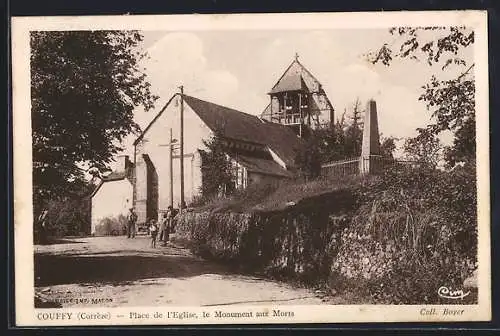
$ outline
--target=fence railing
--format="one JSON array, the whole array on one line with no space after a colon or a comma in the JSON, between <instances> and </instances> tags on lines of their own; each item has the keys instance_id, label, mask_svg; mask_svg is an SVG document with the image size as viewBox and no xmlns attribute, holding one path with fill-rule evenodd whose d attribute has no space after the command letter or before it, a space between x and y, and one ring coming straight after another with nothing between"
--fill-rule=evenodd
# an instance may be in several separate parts
<instances>
[{"instance_id":1,"label":"fence railing","mask_svg":"<svg viewBox=\"0 0 500 336\"><path fill-rule=\"evenodd\" d=\"M321 174L326 177L337 177L342 176L355 175L359 174L360 163L360 157L355 158L336 161L325 164L322 165L321 170Z\"/></svg>"},{"instance_id":2,"label":"fence railing","mask_svg":"<svg viewBox=\"0 0 500 336\"><path fill-rule=\"evenodd\" d=\"M322 177L338 177L363 174L368 174L366 173L375 174L380 173L387 169L388 169L403 165L412 167L419 166L422 162L402 160L384 157L379 155L371 155L368 157L360 157L336 161L328 163L322 165L321 170Z\"/></svg>"}]
</instances>

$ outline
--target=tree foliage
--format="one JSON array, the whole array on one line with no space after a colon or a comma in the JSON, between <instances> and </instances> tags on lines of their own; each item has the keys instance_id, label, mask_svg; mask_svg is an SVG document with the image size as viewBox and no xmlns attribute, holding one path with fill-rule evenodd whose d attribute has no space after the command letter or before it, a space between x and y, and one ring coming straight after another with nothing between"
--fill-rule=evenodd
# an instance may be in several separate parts
<instances>
[{"instance_id":1,"label":"tree foliage","mask_svg":"<svg viewBox=\"0 0 500 336\"><path fill-rule=\"evenodd\" d=\"M307 180L318 177L321 172L321 165L330 162L359 157L361 152L363 133L362 115L363 112L359 99L356 99L352 105L352 109L346 119L347 110L336 123L331 126L324 126L320 128L312 130L304 137L304 143L301 149L297 152L295 162L303 177ZM390 137L382 139L381 144L382 156L389 158L393 158L393 153L396 149L395 138Z\"/></svg>"},{"instance_id":2,"label":"tree foliage","mask_svg":"<svg viewBox=\"0 0 500 336\"><path fill-rule=\"evenodd\" d=\"M382 137L381 135L381 142L380 146L381 154L384 158L391 159L395 158L394 157L394 152L396 149L396 142L397 138L391 136L387 137Z\"/></svg>"},{"instance_id":3,"label":"tree foliage","mask_svg":"<svg viewBox=\"0 0 500 336\"><path fill-rule=\"evenodd\" d=\"M225 192L227 188L231 183L233 179L231 168L231 164L226 154L226 149L221 137L216 134L208 140L202 140L207 150L200 150L201 160L202 186L202 196L205 198L213 197Z\"/></svg>"},{"instance_id":4,"label":"tree foliage","mask_svg":"<svg viewBox=\"0 0 500 336\"><path fill-rule=\"evenodd\" d=\"M425 103L428 109L432 114L433 122L427 126L427 130L430 134L437 135L443 131L450 130L454 133L454 141L452 145L445 149L447 162L450 167L460 162L475 163L475 82L473 73L474 63L472 63L463 56L474 44L474 31L466 27L399 27L388 30L395 38L394 42L384 44L379 50L368 54L369 59L374 63L381 63L388 66L396 59L409 59L417 61L424 61L430 66L437 66L441 77L435 75L422 87L423 91L419 99ZM460 70L456 73L451 75L453 65Z\"/></svg>"},{"instance_id":5,"label":"tree foliage","mask_svg":"<svg viewBox=\"0 0 500 336\"><path fill-rule=\"evenodd\" d=\"M333 132L326 132L323 129L319 132L312 132L309 137L305 140L300 149L296 154L295 163L302 178L307 181L308 180L316 178L321 175L321 166L324 153L323 150L332 143L327 141L333 141L334 137Z\"/></svg>"},{"instance_id":6,"label":"tree foliage","mask_svg":"<svg viewBox=\"0 0 500 336\"><path fill-rule=\"evenodd\" d=\"M426 129L419 129L419 134L415 137L406 139L404 146L404 150L407 158L411 161L417 161L429 167L436 168L441 158L441 154L442 146L440 141L438 137L434 134L430 132Z\"/></svg>"},{"instance_id":7,"label":"tree foliage","mask_svg":"<svg viewBox=\"0 0 500 336\"><path fill-rule=\"evenodd\" d=\"M345 135L344 152L343 156L347 158L352 157L359 156L361 153L362 140L363 132L363 122L362 122L364 111L361 107L361 103L359 98L356 99L352 106L352 111L349 117L351 121L347 126L345 130Z\"/></svg>"},{"instance_id":8,"label":"tree foliage","mask_svg":"<svg viewBox=\"0 0 500 336\"><path fill-rule=\"evenodd\" d=\"M33 180L35 211L49 200L73 194L83 185L81 164L86 163L104 169L115 154L121 150L120 143L127 135L139 129L132 116L135 106L142 106L147 110L151 109L156 98L151 92L145 75L139 65L139 60L146 55L138 49L142 37L137 31L50 31L50 32L31 32L31 92L32 114Z\"/></svg>"},{"instance_id":9,"label":"tree foliage","mask_svg":"<svg viewBox=\"0 0 500 336\"><path fill-rule=\"evenodd\" d=\"M68 198L57 200L50 200L47 207L48 211L48 216L47 220L49 235L55 237L59 237L71 235L72 236L83 234L90 234L90 199L86 198L82 199Z\"/></svg>"}]
</instances>

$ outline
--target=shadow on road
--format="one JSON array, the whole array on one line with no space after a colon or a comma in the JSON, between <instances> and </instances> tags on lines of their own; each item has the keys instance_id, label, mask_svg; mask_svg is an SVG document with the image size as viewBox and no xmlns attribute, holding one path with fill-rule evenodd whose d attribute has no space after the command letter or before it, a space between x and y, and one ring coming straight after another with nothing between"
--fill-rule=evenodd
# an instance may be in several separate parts
<instances>
[{"instance_id":1,"label":"shadow on road","mask_svg":"<svg viewBox=\"0 0 500 336\"><path fill-rule=\"evenodd\" d=\"M223 268L203 260L188 256L164 255L95 255L91 256L45 255L35 255L35 286L46 286L66 284L105 283L115 285L119 285L126 282L150 278L177 278L190 277L205 274L228 274Z\"/></svg>"},{"instance_id":2,"label":"shadow on road","mask_svg":"<svg viewBox=\"0 0 500 336\"><path fill-rule=\"evenodd\" d=\"M77 244L85 243L84 241L80 241L69 238L65 239L66 238L49 238L45 241L41 242L37 242L37 244L44 245L48 245L67 244L72 244L79 243Z\"/></svg>"}]
</instances>

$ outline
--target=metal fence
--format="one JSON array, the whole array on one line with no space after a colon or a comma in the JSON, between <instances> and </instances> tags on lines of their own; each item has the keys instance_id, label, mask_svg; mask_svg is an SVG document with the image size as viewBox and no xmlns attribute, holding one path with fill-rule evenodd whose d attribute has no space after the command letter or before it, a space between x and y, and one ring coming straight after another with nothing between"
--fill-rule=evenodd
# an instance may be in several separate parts
<instances>
[{"instance_id":1,"label":"metal fence","mask_svg":"<svg viewBox=\"0 0 500 336\"><path fill-rule=\"evenodd\" d=\"M321 172L322 176L327 177L338 177L356 175L369 173L372 174L377 174L389 169L399 166L414 167L419 166L422 162L412 161L398 160L377 155L371 155L368 157L360 157L349 159L336 161L325 164L322 165Z\"/></svg>"},{"instance_id":2,"label":"metal fence","mask_svg":"<svg viewBox=\"0 0 500 336\"><path fill-rule=\"evenodd\" d=\"M360 170L360 157L344 160L336 161L322 165L321 172L323 176L328 177L337 177L342 176L355 175L359 174Z\"/></svg>"}]
</instances>

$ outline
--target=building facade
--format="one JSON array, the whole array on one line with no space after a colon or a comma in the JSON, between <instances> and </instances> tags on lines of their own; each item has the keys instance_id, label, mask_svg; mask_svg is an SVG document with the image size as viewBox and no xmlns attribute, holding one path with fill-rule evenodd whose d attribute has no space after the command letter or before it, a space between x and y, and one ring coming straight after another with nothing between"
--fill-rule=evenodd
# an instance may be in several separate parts
<instances>
[{"instance_id":1,"label":"building facade","mask_svg":"<svg viewBox=\"0 0 500 336\"><path fill-rule=\"evenodd\" d=\"M175 94L134 142L134 162L136 169L134 184L133 203L141 223L165 211L169 205L180 206L181 194L181 159L183 163L184 199L187 206L201 193L202 183L202 163L200 151L207 150L205 143L217 134L223 142L226 155L231 165L233 173L233 184L227 187L232 189L245 188L251 184L266 181L274 181L293 177L295 155L301 143L296 134L286 126L265 121L258 117L187 95ZM181 116L182 111L184 128L183 137L183 152L182 159L179 151Z\"/></svg>"}]
</instances>

